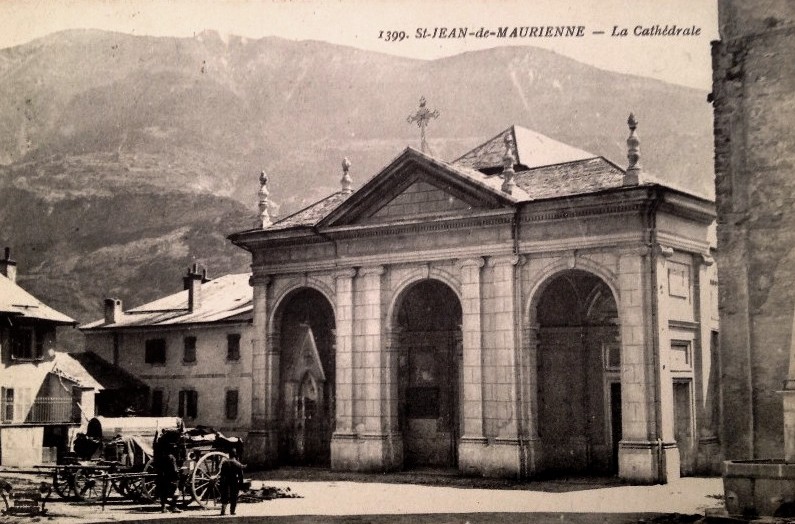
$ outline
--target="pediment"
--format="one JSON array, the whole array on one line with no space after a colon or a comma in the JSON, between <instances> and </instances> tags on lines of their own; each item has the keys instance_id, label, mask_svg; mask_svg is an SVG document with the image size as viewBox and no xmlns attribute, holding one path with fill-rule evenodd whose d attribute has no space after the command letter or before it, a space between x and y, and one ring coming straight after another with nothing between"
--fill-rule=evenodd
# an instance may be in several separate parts
<instances>
[{"instance_id":1,"label":"pediment","mask_svg":"<svg viewBox=\"0 0 795 524\"><path fill-rule=\"evenodd\" d=\"M321 226L362 225L410 221L443 217L465 216L474 212L501 208L512 205L510 199L457 169L412 149L407 149L402 155L350 197L347 201L323 220Z\"/></svg>"},{"instance_id":2,"label":"pediment","mask_svg":"<svg viewBox=\"0 0 795 524\"><path fill-rule=\"evenodd\" d=\"M295 345L293 348L288 348L287 354L292 356L292 361L287 374L286 380L298 382L302 380L305 375L309 373L320 381L325 381L326 379L322 364L311 327L307 324L301 324L298 328L300 332Z\"/></svg>"}]
</instances>

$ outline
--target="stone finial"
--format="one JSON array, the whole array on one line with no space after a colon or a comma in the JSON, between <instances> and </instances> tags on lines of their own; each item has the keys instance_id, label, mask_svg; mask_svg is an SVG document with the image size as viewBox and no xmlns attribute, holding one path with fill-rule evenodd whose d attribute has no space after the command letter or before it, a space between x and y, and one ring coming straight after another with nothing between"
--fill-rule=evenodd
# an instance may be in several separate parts
<instances>
[{"instance_id":1,"label":"stone finial","mask_svg":"<svg viewBox=\"0 0 795 524\"><path fill-rule=\"evenodd\" d=\"M630 131L629 137L627 139L627 145L628 151L627 156L629 163L624 176L623 185L626 186L638 185L640 181L641 166L640 163L639 139L635 131L638 123L633 113L630 113L627 121Z\"/></svg>"},{"instance_id":2,"label":"stone finial","mask_svg":"<svg viewBox=\"0 0 795 524\"><path fill-rule=\"evenodd\" d=\"M341 192L344 194L349 194L353 192L352 187L352 180L349 174L349 170L351 166L350 160L346 156L342 161L343 175L341 179Z\"/></svg>"},{"instance_id":3,"label":"stone finial","mask_svg":"<svg viewBox=\"0 0 795 524\"><path fill-rule=\"evenodd\" d=\"M269 198L269 191L267 187L268 177L264 170L259 174L260 187L258 194L259 200L258 204L260 213L260 224L263 229L271 225L271 218L269 214L269 207L270 203Z\"/></svg>"},{"instance_id":4,"label":"stone finial","mask_svg":"<svg viewBox=\"0 0 795 524\"><path fill-rule=\"evenodd\" d=\"M502 173L503 179L501 190L507 194L511 194L516 185L514 181L514 177L515 173L514 168L515 158L512 151L512 143L510 137L506 136L504 141L505 145L505 153L503 157L503 169Z\"/></svg>"}]
</instances>

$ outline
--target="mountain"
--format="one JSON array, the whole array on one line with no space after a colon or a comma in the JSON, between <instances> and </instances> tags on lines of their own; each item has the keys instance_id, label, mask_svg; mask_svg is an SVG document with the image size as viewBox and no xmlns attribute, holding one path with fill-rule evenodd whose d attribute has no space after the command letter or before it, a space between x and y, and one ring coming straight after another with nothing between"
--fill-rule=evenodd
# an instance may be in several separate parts
<instances>
[{"instance_id":1,"label":"mountain","mask_svg":"<svg viewBox=\"0 0 795 524\"><path fill-rule=\"evenodd\" d=\"M355 186L365 182L407 145L418 145L418 129L405 121L423 94L442 115L427 128L433 154L451 160L513 123L625 164L626 117L633 110L640 122L642 162L646 170L700 194L713 194L711 110L704 92L640 77L605 71L535 47L503 47L430 61L402 58L314 41L295 42L273 37L253 40L206 31L191 38L142 37L92 30L73 30L55 34L0 52L0 241L13 247L20 262L20 281L43 299L84 322L99 316L102 295L117 294L130 306L175 290L185 267L194 260L207 265L212 275L246 269L249 256L224 240L226 233L253 225L258 172L264 168L270 175L271 196L280 215L309 203L338 187L342 157L350 157Z\"/></svg>"}]
</instances>

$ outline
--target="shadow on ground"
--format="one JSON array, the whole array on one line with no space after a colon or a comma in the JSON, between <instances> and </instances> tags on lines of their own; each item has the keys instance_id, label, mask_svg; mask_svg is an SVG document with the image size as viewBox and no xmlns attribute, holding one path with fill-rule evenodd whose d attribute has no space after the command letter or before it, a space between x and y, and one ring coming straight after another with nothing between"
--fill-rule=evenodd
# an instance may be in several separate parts
<instances>
[{"instance_id":1,"label":"shadow on ground","mask_svg":"<svg viewBox=\"0 0 795 524\"><path fill-rule=\"evenodd\" d=\"M553 493L561 493L628 485L617 477L573 476L558 476L528 480L498 479L464 476L455 470L410 470L380 474L332 471L324 468L298 467L283 467L273 470L253 471L247 472L247 476L254 480L269 481L276 480L280 481L347 482L410 484L464 488L528 490Z\"/></svg>"}]
</instances>

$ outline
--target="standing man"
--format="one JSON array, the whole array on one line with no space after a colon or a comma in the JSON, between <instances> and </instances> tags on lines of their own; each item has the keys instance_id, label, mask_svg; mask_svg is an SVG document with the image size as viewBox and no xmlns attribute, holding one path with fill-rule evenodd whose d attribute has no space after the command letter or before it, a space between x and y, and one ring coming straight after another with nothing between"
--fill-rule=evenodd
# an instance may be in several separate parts
<instances>
[{"instance_id":1,"label":"standing man","mask_svg":"<svg viewBox=\"0 0 795 524\"><path fill-rule=\"evenodd\" d=\"M219 474L221 497L221 515L225 515L227 504L229 504L231 516L235 514L239 491L242 486L244 481L243 472L244 465L237 460L237 454L235 449L230 449L228 460L222 463Z\"/></svg>"},{"instance_id":2,"label":"standing man","mask_svg":"<svg viewBox=\"0 0 795 524\"><path fill-rule=\"evenodd\" d=\"M175 453L173 439L169 438L170 434L164 433L154 444L154 463L156 474L156 488L161 504L161 512L166 513L166 503L170 501L169 505L171 512L182 512L176 505L176 492L178 483L180 476L180 472Z\"/></svg>"}]
</instances>

